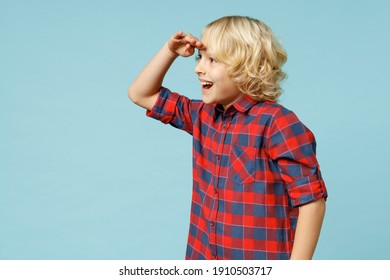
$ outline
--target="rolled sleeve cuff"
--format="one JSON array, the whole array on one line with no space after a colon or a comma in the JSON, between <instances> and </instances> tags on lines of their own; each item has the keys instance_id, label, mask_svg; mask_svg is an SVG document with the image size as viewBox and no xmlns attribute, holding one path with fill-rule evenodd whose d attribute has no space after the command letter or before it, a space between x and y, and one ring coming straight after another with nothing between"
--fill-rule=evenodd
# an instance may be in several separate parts
<instances>
[{"instance_id":1,"label":"rolled sleeve cuff","mask_svg":"<svg viewBox=\"0 0 390 280\"><path fill-rule=\"evenodd\" d=\"M151 110L147 110L146 113L147 116L158 120L166 124L170 122L172 122L171 121L175 114L175 110L177 102L180 96L178 93L172 92L168 89L161 87L160 92L156 101L156 102Z\"/></svg>"},{"instance_id":2,"label":"rolled sleeve cuff","mask_svg":"<svg viewBox=\"0 0 390 280\"><path fill-rule=\"evenodd\" d=\"M317 200L321 198L327 199L327 192L325 184L323 180L320 172L318 170L318 173L311 176L307 177L300 178L288 184L288 191L291 201L292 206L295 207Z\"/></svg>"}]
</instances>

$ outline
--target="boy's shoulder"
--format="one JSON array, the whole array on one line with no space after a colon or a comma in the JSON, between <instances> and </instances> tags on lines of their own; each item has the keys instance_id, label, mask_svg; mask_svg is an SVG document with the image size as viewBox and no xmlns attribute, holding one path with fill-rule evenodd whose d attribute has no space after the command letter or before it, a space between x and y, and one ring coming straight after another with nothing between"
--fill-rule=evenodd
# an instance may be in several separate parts
<instances>
[{"instance_id":1,"label":"boy's shoulder","mask_svg":"<svg viewBox=\"0 0 390 280\"><path fill-rule=\"evenodd\" d=\"M302 123L296 114L291 110L285 107L281 104L276 102L268 101L264 101L256 104L251 109L247 114L251 115L252 122L261 124L263 126L274 126L279 127L298 126Z\"/></svg>"},{"instance_id":2,"label":"boy's shoulder","mask_svg":"<svg viewBox=\"0 0 390 280\"><path fill-rule=\"evenodd\" d=\"M282 117L288 115L295 115L292 111L288 109L279 103L270 101L264 101L258 103L254 106L251 108L251 112L249 113L256 115L268 115L275 118Z\"/></svg>"}]
</instances>

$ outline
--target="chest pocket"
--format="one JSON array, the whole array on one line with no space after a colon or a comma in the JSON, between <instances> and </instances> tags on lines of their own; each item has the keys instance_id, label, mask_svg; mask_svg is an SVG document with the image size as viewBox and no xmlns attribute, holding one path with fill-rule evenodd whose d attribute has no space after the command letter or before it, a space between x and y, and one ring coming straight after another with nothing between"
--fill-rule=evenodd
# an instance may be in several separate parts
<instances>
[{"instance_id":1,"label":"chest pocket","mask_svg":"<svg viewBox=\"0 0 390 280\"><path fill-rule=\"evenodd\" d=\"M250 183L254 182L255 176L254 178L256 163L256 148L250 146L246 147L238 146L232 146L231 159L231 167L229 171L229 178L233 179L236 182L242 184Z\"/></svg>"}]
</instances>

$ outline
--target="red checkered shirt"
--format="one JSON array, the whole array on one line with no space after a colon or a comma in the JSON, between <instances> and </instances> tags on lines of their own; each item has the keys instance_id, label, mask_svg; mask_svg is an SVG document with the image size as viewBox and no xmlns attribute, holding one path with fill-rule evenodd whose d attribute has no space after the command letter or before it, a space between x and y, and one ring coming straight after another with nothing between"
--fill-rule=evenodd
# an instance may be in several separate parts
<instances>
[{"instance_id":1,"label":"red checkered shirt","mask_svg":"<svg viewBox=\"0 0 390 280\"><path fill-rule=\"evenodd\" d=\"M314 136L310 130L302 124L295 114L276 102L258 102L245 95L224 111L222 106L189 99L162 87L158 99L151 111L147 111L147 115L185 131L193 136L193 189L189 231L186 255L186 259L290 259L299 209L296 207L321 198L326 198L327 194L315 153L316 145Z\"/></svg>"}]
</instances>

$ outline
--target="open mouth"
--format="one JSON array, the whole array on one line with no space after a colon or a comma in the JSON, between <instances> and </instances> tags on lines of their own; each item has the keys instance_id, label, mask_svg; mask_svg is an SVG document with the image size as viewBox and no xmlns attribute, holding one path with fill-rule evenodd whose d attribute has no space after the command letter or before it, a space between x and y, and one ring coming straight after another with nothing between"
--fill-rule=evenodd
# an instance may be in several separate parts
<instances>
[{"instance_id":1,"label":"open mouth","mask_svg":"<svg viewBox=\"0 0 390 280\"><path fill-rule=\"evenodd\" d=\"M200 81L203 89L210 89L213 85L213 83L209 81L201 80Z\"/></svg>"}]
</instances>

